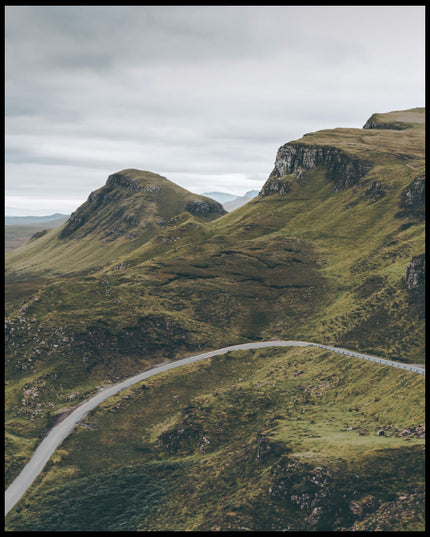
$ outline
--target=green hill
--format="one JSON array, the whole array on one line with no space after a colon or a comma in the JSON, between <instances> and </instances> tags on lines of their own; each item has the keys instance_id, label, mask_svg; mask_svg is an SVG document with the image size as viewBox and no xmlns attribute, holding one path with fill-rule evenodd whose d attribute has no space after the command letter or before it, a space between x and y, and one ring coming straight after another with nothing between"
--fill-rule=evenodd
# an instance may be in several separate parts
<instances>
[{"instance_id":1,"label":"green hill","mask_svg":"<svg viewBox=\"0 0 430 537\"><path fill-rule=\"evenodd\" d=\"M19 280L23 274L27 279L30 274L49 275L67 274L71 272L105 264L116 257L132 251L152 238L172 219L184 213L183 218L195 217L199 220L210 221L227 213L219 203L206 197L191 193L159 175L150 172L128 169L111 175L104 186L90 194L87 201L77 209L60 229L53 231L37 241L33 241L8 256L6 263L6 269L9 275Z\"/></svg>"},{"instance_id":2,"label":"green hill","mask_svg":"<svg viewBox=\"0 0 430 537\"><path fill-rule=\"evenodd\" d=\"M10 483L61 410L88 397L101 384L121 379L163 360L236 343L272 338L305 340L337 345L409 363L424 363L424 282L425 260L424 227L424 108L373 116L362 129L335 129L311 133L278 149L274 169L257 197L224 217L216 202L194 195L151 173L128 170L115 174L78 209L65 225L9 254L6 259L6 459L6 482ZM89 419L90 425L68 439L63 453L34 488L36 492L25 508L16 507L8 518L10 529L55 528L63 499L83 489L82 502L95 495L100 499L100 514L84 523L79 499L62 529L212 529L284 529L303 529L375 528L381 519L382 529L420 529L422 522L422 484L421 473L422 443L414 433L397 436L403 430L419 431L424 419L423 380L397 370L376 374L375 365L339 360L315 350L245 353L233 361L217 358L196 368L197 381L188 385L183 373L168 374L177 392L156 377L157 390L134 391L132 399L147 397L135 405L123 394L115 399L119 409L134 408L130 414L109 410L112 400ZM315 497L312 476L342 490L346 497L327 495L327 504ZM124 502L131 508L113 515L110 498L116 480L124 484ZM323 395L321 361L331 376L345 372L335 388ZM349 416L358 416L352 425L373 431L370 435L339 431ZM267 436L270 455L263 466L256 463L255 455ZM293 492L268 494L280 481L294 480ZM293 355L298 365L298 382L284 366ZM101 465L90 455L91 419L95 420L94 449ZM388 427L383 450L375 431L381 426ZM321 438L316 456L305 438ZM353 496L353 475L361 476L358 496ZM198 507L191 514L189 499L192 490ZM338 502L340 511L318 516ZM379 484L372 477L375 466L381 470ZM113 484L111 494L104 491L101 481ZM39 519L33 517L42 504L47 505ZM209 452L202 448L203 437L210 441ZM305 418L303 436L297 424ZM108 432L119 429L118 441ZM235 461L244 462L232 473Z\"/></svg>"},{"instance_id":3,"label":"green hill","mask_svg":"<svg viewBox=\"0 0 430 537\"><path fill-rule=\"evenodd\" d=\"M111 175L108 179L106 185L91 193L87 201L74 212L62 227L34 237L22 247L6 255L6 307L15 306L36 292L40 285L57 276L91 269L97 269L134 250L158 235L163 228L179 221L184 225L198 225L219 217L226 213L221 204L204 196L191 193L159 175L150 172L128 169Z\"/></svg>"}]
</instances>

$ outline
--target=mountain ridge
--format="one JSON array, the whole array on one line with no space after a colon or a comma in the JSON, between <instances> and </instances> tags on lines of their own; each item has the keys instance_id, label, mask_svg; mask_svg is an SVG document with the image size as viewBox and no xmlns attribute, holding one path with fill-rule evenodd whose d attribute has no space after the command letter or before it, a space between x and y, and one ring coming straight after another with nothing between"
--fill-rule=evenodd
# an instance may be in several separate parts
<instances>
[{"instance_id":1,"label":"mountain ridge","mask_svg":"<svg viewBox=\"0 0 430 537\"><path fill-rule=\"evenodd\" d=\"M182 198L180 212L172 211L150 236L125 239L128 229L114 241L103 243L106 234L133 215L131 202L109 229L109 219L90 222L95 213L61 240L57 229L6 257L6 379L7 483L27 460L36 441L66 407L84 400L103 384L116 382L166 359L250 341L276 339L314 340L406 363L422 363L424 354L425 184L424 130L422 121L411 122L411 111L396 112L396 122L407 119L408 129L337 129L318 131L284 145L259 195L235 211L210 220L183 210L189 201ZM162 497L170 497L175 510L165 524L174 524L180 511L185 522L175 528L214 528L218 517L222 528L239 528L230 508L237 508L237 520L258 529L279 529L288 513L290 529L326 529L371 526L386 503L399 512L402 494L421 496L419 469L403 476L401 484L369 486L374 454L380 470L397 465L401 452L412 461L421 448L395 437L382 447L375 431L419 430L423 400L407 390L411 379L356 363L351 382L351 364L315 350L243 353L238 361L227 356L201 369L190 369L185 377L173 373L133 392L107 404L94 418L97 427L79 431L64 448L67 454L44 473L38 490L52 494L56 474L65 487L64 475L74 475L78 483L104 466L88 453L93 466L86 464L78 446L99 446L114 473L141 460L160 469L160 478L176 485L182 482L187 463L195 470L199 516L195 520L172 487ZM103 208L105 194L117 194L119 202L136 201L134 187L118 192L112 183L97 191L75 217L85 217L87 209ZM355 500L348 480L344 483L338 453L350 444L351 469L366 476ZM336 514L311 485L313 477L324 480L331 474L349 500L330 492L331 504L342 506ZM233 499L214 516L204 510L204 493L214 484L219 497ZM373 436L336 430L330 423L320 429L312 420L313 411L317 425L328 417L337 424L354 417L353 427L371 428ZM234 472L223 473L221 461L233 461L251 480L243 482ZM316 441L327 459L314 452L314 462L325 470L321 475L307 454ZM255 502L240 493L261 479L265 488L251 489ZM138 418L147 406L152 430L147 430ZM107 422L121 426L124 439L113 437ZM222 483L207 475L198 461L223 477ZM418 506L409 517L419 528L421 524ZM32 497L27 524L39 501ZM199 396L188 387L194 374ZM362 514L355 520L348 503L358 501L352 508ZM173 464L178 480L166 469L162 464ZM302 483L290 495L287 483ZM115 458L109 451L111 443L119 446ZM175 191L169 209L179 203ZM23 522L12 513L16 529ZM143 528L155 529L146 518ZM384 519L385 528L397 527ZM363 168L353 162L372 163ZM365 500L371 493L378 501Z\"/></svg>"},{"instance_id":2,"label":"mountain ridge","mask_svg":"<svg viewBox=\"0 0 430 537\"><path fill-rule=\"evenodd\" d=\"M30 215L26 216L9 216L5 215L5 226L16 225L21 225L36 224L60 220L64 218L68 218L70 215L59 213L55 213L51 215L41 216Z\"/></svg>"}]
</instances>

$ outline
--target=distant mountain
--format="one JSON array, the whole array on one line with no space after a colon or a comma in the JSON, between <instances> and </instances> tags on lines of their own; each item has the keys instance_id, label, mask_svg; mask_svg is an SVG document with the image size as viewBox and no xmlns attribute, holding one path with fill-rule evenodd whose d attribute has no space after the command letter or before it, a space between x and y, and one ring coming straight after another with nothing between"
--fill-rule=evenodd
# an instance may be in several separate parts
<instances>
[{"instance_id":1,"label":"distant mountain","mask_svg":"<svg viewBox=\"0 0 430 537\"><path fill-rule=\"evenodd\" d=\"M234 200L224 202L223 205L226 211L230 212L244 205L257 196L259 192L258 190L252 190L247 192L244 196L235 198Z\"/></svg>"},{"instance_id":2,"label":"distant mountain","mask_svg":"<svg viewBox=\"0 0 430 537\"><path fill-rule=\"evenodd\" d=\"M223 192L216 192L204 193L203 195L211 198L221 203L226 211L230 212L240 207L258 195L259 191L257 190L249 190L245 195L241 196L235 196L235 195Z\"/></svg>"},{"instance_id":3,"label":"distant mountain","mask_svg":"<svg viewBox=\"0 0 430 537\"><path fill-rule=\"evenodd\" d=\"M255 197L259 194L259 190L251 190L247 192L244 197L250 198L251 199Z\"/></svg>"},{"instance_id":4,"label":"distant mountain","mask_svg":"<svg viewBox=\"0 0 430 537\"><path fill-rule=\"evenodd\" d=\"M47 222L51 222L57 220L59 221L58 226L65 222L70 215L63 214L59 213L55 213L55 214L43 216L5 216L5 226L18 225L24 225L37 224Z\"/></svg>"},{"instance_id":5,"label":"distant mountain","mask_svg":"<svg viewBox=\"0 0 430 537\"><path fill-rule=\"evenodd\" d=\"M223 203L227 201L231 201L236 199L240 196L223 192L210 192L208 193L203 193L202 195L213 199L223 204Z\"/></svg>"},{"instance_id":6,"label":"distant mountain","mask_svg":"<svg viewBox=\"0 0 430 537\"><path fill-rule=\"evenodd\" d=\"M5 216L5 252L9 252L22 246L31 239L40 237L46 234L49 230L57 228L65 223L69 216L56 213L57 214L46 216L31 216L23 217Z\"/></svg>"}]
</instances>

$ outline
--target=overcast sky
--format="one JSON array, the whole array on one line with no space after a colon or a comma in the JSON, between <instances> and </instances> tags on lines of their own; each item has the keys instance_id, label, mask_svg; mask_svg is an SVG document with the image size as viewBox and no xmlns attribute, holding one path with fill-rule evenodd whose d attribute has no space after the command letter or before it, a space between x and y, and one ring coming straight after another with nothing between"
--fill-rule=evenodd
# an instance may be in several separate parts
<instances>
[{"instance_id":1,"label":"overcast sky","mask_svg":"<svg viewBox=\"0 0 430 537\"><path fill-rule=\"evenodd\" d=\"M371 114L424 106L424 6L70 6L9 6L5 7L6 170L6 214L33 214L70 213L86 200L90 192L104 185L109 174L129 167L156 172L195 193L222 191L240 195L251 189L260 189L273 167L277 150L281 145L311 131L339 127L362 127Z\"/></svg>"}]
</instances>

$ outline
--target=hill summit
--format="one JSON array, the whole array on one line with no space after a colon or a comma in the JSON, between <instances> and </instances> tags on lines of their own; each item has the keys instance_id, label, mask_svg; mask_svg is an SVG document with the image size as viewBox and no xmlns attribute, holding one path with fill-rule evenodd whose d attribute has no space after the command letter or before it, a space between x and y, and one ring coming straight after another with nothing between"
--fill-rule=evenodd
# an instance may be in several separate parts
<instances>
[{"instance_id":1,"label":"hill summit","mask_svg":"<svg viewBox=\"0 0 430 537\"><path fill-rule=\"evenodd\" d=\"M165 178L155 173L133 169L126 169L109 176L105 186L91 193L87 201L74 212L59 234L59 239L81 238L93 232L104 240L111 241L121 236L131 239L135 238L139 231L149 227L153 229L157 226L163 226L166 220L186 211L206 220L211 220L221 216L226 213L221 204L211 199L191 193Z\"/></svg>"},{"instance_id":2,"label":"hill summit","mask_svg":"<svg viewBox=\"0 0 430 537\"><path fill-rule=\"evenodd\" d=\"M185 225L190 224L203 225L226 214L225 210L219 202L202 195L195 194L177 185L163 176L151 172L134 169L124 169L109 176L104 186L90 193L88 198L70 217L62 227L36 237L20 248L11 252L6 261L6 271L19 278L27 278L28 274L69 273L74 270L83 270L108 263L118 256L129 253L161 234L170 226L177 224Z\"/></svg>"}]
</instances>

